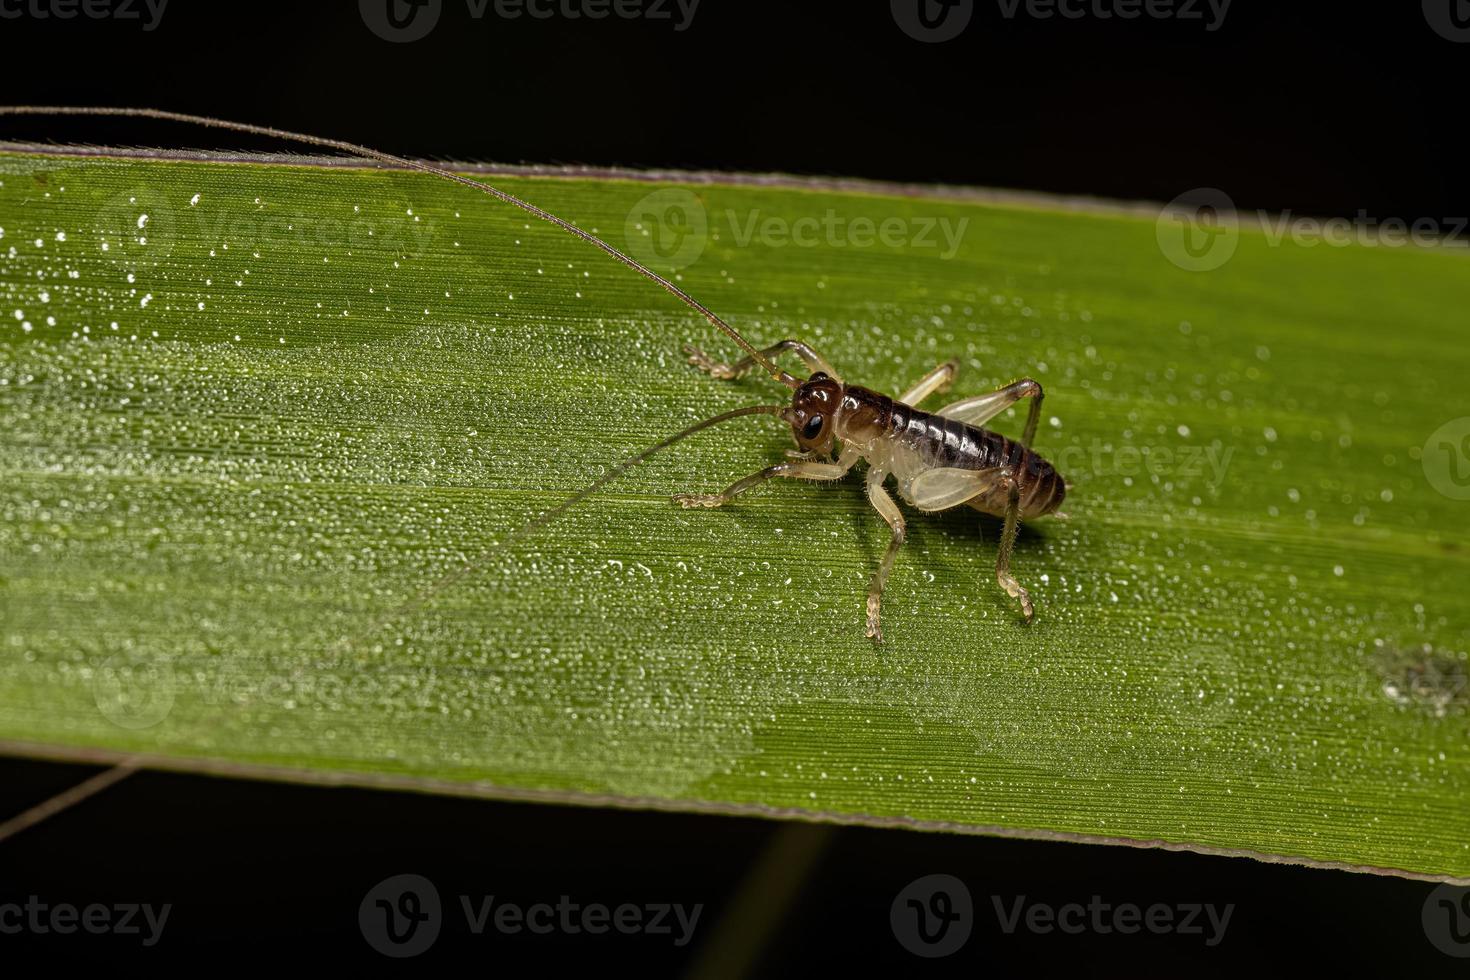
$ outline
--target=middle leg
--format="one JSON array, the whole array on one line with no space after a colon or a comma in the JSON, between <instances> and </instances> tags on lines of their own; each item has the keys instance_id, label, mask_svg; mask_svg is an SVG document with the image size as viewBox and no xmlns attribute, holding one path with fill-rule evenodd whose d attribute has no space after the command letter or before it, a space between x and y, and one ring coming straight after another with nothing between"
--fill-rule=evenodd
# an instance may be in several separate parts
<instances>
[{"instance_id":1,"label":"middle leg","mask_svg":"<svg viewBox=\"0 0 1470 980\"><path fill-rule=\"evenodd\" d=\"M889 545L872 579L867 600L867 614L866 635L878 643L882 643L882 634L880 620L880 609L882 593L899 551L906 537L906 526L901 511L882 485L888 474L877 468L868 470L866 488L870 502L889 526L892 532Z\"/></svg>"},{"instance_id":2,"label":"middle leg","mask_svg":"<svg viewBox=\"0 0 1470 980\"><path fill-rule=\"evenodd\" d=\"M953 382L958 369L958 361L951 360L941 364L929 372L912 387L901 395L898 400L907 405L915 407L930 395L948 389Z\"/></svg>"}]
</instances>

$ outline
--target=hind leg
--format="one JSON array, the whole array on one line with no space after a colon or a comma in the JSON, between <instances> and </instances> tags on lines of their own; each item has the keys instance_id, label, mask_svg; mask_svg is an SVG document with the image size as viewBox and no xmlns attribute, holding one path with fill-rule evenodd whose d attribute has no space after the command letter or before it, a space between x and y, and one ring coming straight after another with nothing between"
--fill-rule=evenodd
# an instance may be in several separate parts
<instances>
[{"instance_id":1,"label":"hind leg","mask_svg":"<svg viewBox=\"0 0 1470 980\"><path fill-rule=\"evenodd\" d=\"M1015 578L1009 570L1015 542L1019 531L1020 487L1013 477L1006 477L1003 484L1007 492L1007 503L1002 534L997 556L996 575L999 584L1011 598L1019 600L1025 622L1030 623L1034 614L1034 606L1027 590Z\"/></svg>"},{"instance_id":2,"label":"hind leg","mask_svg":"<svg viewBox=\"0 0 1470 980\"><path fill-rule=\"evenodd\" d=\"M995 391L955 402L940 408L936 414L961 421L974 426L982 426L1009 407L1024 398L1032 399L1022 436L1017 445L1022 448L1032 447L1039 420L1044 391L1039 383L1029 378L1023 378Z\"/></svg>"}]
</instances>

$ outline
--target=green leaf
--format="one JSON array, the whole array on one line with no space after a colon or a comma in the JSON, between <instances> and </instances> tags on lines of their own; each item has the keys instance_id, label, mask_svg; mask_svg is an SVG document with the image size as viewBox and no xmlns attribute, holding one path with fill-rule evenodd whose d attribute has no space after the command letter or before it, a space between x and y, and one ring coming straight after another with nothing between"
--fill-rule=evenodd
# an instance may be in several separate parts
<instances>
[{"instance_id":1,"label":"green leaf","mask_svg":"<svg viewBox=\"0 0 1470 980\"><path fill-rule=\"evenodd\" d=\"M13 151L0 158L0 737L9 751L513 796L717 809L963 830L1173 844L1439 876L1470 876L1467 556L1470 267L1458 249L1295 244L1249 224L1227 234L1228 262L1202 271L1153 214L789 181L654 181L498 174L496 183L647 258L758 343L807 338L851 380L895 395L941 360L960 359L956 398L1029 374L1047 388L1038 448L1069 478L1068 519L1025 526L1014 566L1039 608L1029 628L993 581L997 523L966 511L911 518L884 604L885 646L863 638L864 595L888 534L852 478L839 486L769 485L716 512L674 508L671 493L716 490L778 458L791 439L775 419L744 419L695 437L608 486L543 528L512 534L632 453L703 416L790 396L764 379L716 382L683 363L685 341L728 356L734 346L656 287L573 237L465 188L419 175L292 161L261 163ZM1014 411L994 424L1017 435Z\"/></svg>"}]
</instances>

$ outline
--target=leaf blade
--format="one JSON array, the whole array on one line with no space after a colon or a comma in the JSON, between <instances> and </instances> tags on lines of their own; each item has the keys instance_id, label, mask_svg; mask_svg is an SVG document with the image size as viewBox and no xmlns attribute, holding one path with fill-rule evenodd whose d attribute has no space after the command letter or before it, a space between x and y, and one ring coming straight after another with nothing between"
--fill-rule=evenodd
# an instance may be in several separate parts
<instances>
[{"instance_id":1,"label":"leaf blade","mask_svg":"<svg viewBox=\"0 0 1470 980\"><path fill-rule=\"evenodd\" d=\"M1470 791L1463 703L1453 689L1465 646L1463 504L1436 491L1411 453L1429 442L1466 367L1450 315L1468 298L1460 255L1365 249L1282 249L1245 230L1229 264L1202 277L1168 265L1143 220L791 187L696 186L709 236L683 284L759 342L804 335L853 380L894 392L946 357L961 357L960 396L1030 373L1049 390L1040 448L1074 481L1069 523L1029 526L1015 568L1038 600L1038 623L1023 629L992 581L995 528L956 514L915 517L884 607L888 646L876 652L861 635L862 595L885 534L854 488L772 487L722 511L685 514L666 503L677 490L718 488L775 456L785 437L766 422L714 431L635 472L543 531L500 549L497 541L616 462L699 416L773 397L758 380L718 385L682 365L681 342L718 346L700 320L584 245L429 179L372 171L12 155L2 158L0 279L10 319L0 355L6 557L1 739L305 769L491 784L517 790L798 808L848 816L1178 842L1440 874L1470 874L1462 817ZM506 188L616 239L650 189L636 181L517 180ZM919 244L852 246L853 221L970 222L952 259ZM807 247L748 229L839 216L848 235Z\"/></svg>"}]
</instances>

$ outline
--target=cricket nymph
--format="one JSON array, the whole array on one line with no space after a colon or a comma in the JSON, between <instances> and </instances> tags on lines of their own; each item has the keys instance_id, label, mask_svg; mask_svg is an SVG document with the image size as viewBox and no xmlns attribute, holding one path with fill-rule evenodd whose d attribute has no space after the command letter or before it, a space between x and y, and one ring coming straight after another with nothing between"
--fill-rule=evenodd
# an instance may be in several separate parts
<instances>
[{"instance_id":1,"label":"cricket nymph","mask_svg":"<svg viewBox=\"0 0 1470 980\"><path fill-rule=\"evenodd\" d=\"M923 411L866 388L843 384L819 372L798 388L786 417L800 446L807 451L831 457L835 441L857 448L868 464L893 474L901 497L912 506L928 510L912 491L916 478L931 470L948 468L993 473L1007 468L1020 488L1019 518L1028 520L1055 513L1066 496L1065 480L1045 458L1001 434L944 415ZM975 510L1003 519L1008 501L997 480L979 494L964 501Z\"/></svg>"},{"instance_id":2,"label":"cricket nymph","mask_svg":"<svg viewBox=\"0 0 1470 980\"><path fill-rule=\"evenodd\" d=\"M1021 520L1056 514L1067 493L1066 482L1051 464L1031 449L1044 394L1039 383L1026 377L989 393L955 402L931 413L916 407L923 399L950 386L958 368L954 360L939 365L896 399L863 387L847 385L815 350L798 339L788 339L731 364L717 362L695 347L684 348L691 363L717 378L738 379L758 365L794 392L790 405L764 408L789 424L798 447L788 462L775 464L738 481L720 494L679 494L673 500L684 507L718 507L774 476L819 481L841 479L858 461L867 461L866 490L870 502L891 529L890 544L871 581L867 603L867 635L881 642L880 605L885 584L907 532L904 517L885 487L889 475L895 478L901 499L920 511L933 512L964 505L1004 520L997 554L996 579L1005 592L1019 603L1026 623L1035 615L1031 597L1010 572L1010 562ZM1024 398L1031 404L1020 441L984 429L984 424ZM770 358L788 352L797 354L812 372L805 382L775 367ZM760 406L740 411L760 413Z\"/></svg>"}]
</instances>

